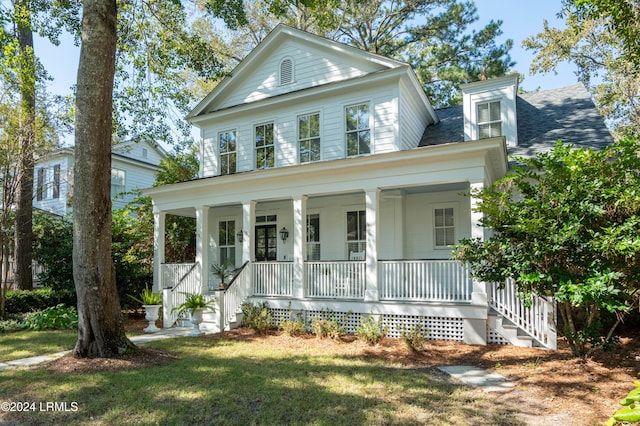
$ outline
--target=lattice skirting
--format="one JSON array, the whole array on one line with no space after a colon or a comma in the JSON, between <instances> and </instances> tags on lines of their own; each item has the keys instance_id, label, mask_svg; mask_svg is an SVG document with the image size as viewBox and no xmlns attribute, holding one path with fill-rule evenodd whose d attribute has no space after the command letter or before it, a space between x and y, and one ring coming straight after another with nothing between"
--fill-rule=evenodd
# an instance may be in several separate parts
<instances>
[{"instance_id":1,"label":"lattice skirting","mask_svg":"<svg viewBox=\"0 0 640 426\"><path fill-rule=\"evenodd\" d=\"M506 345L510 344L507 340L502 337L498 332L490 328L488 328L487 333L487 343L492 343Z\"/></svg>"},{"instance_id":2,"label":"lattice skirting","mask_svg":"<svg viewBox=\"0 0 640 426\"><path fill-rule=\"evenodd\" d=\"M425 338L432 340L451 340L462 341L464 337L463 332L463 319L459 318L412 316L408 315L383 315L382 319L383 325L388 326L389 330L387 336L396 338L401 336L401 330L405 329L410 330L416 326L420 325L425 332ZM310 332L312 328L311 324L314 318L332 318L338 320L348 333L354 334L364 315L359 313L351 313L322 310L303 311L303 318ZM278 326L282 320L290 319L290 311L287 309L279 309L269 308L272 315L274 325Z\"/></svg>"}]
</instances>

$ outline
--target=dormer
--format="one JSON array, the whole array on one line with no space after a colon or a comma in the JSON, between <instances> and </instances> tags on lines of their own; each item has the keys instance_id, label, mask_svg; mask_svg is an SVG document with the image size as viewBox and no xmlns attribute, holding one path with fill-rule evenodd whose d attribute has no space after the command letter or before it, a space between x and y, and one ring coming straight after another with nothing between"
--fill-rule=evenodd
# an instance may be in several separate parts
<instances>
[{"instance_id":1,"label":"dormer","mask_svg":"<svg viewBox=\"0 0 640 426\"><path fill-rule=\"evenodd\" d=\"M463 94L464 128L464 135L465 141L482 139L499 136L505 136L507 146L517 146L517 127L516 98L518 86L518 74L512 74L503 77L466 84L460 87Z\"/></svg>"}]
</instances>

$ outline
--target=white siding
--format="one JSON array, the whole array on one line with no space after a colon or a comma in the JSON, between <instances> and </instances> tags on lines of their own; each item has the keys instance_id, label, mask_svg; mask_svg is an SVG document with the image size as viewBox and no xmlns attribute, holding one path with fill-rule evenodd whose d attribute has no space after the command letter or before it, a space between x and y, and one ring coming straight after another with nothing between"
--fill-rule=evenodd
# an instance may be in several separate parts
<instances>
[{"instance_id":1,"label":"white siding","mask_svg":"<svg viewBox=\"0 0 640 426\"><path fill-rule=\"evenodd\" d=\"M67 153L63 155L56 155L36 163L34 171L34 184L33 207L39 209L63 216L71 211L68 205L70 201L73 175L73 157ZM53 198L53 172L55 164L60 166L60 176L59 197ZM38 184L38 170L44 169L45 185L42 189L42 200L37 200Z\"/></svg>"},{"instance_id":2,"label":"white siding","mask_svg":"<svg viewBox=\"0 0 640 426\"><path fill-rule=\"evenodd\" d=\"M429 119L427 111L423 106L419 104L418 100L415 95L410 93L411 88L408 88L405 84L400 84L399 117L399 149L409 149L417 147L421 139Z\"/></svg>"},{"instance_id":3,"label":"white siding","mask_svg":"<svg viewBox=\"0 0 640 426\"><path fill-rule=\"evenodd\" d=\"M382 69L383 66L361 60L357 61L351 56L321 48L311 44L286 40L273 51L258 58L250 64L252 72L244 72L242 80L230 86L226 97L217 101L214 106L217 110L270 97L293 91L356 77ZM293 59L294 65L294 80L293 84L279 85L279 67L281 60L286 57Z\"/></svg>"},{"instance_id":4,"label":"white siding","mask_svg":"<svg viewBox=\"0 0 640 426\"><path fill-rule=\"evenodd\" d=\"M152 186L155 181L155 170L148 166L134 163L114 157L112 160L112 169L124 170L125 174L125 192L130 192L139 189L148 188ZM125 195L114 198L112 207L114 210L122 208L129 202L133 201L134 197L133 195Z\"/></svg>"},{"instance_id":5,"label":"white siding","mask_svg":"<svg viewBox=\"0 0 640 426\"><path fill-rule=\"evenodd\" d=\"M368 89L343 93L337 96L315 96L293 104L284 102L279 105L248 113L229 114L227 119L217 121L214 127L208 127L203 130L204 141L203 176L213 176L219 174L217 163L218 149L218 132L236 128L238 145L237 172L255 169L254 134L254 126L261 123L274 122L276 141L276 167L298 164L299 158L297 132L297 117L301 114L320 112L321 160L332 160L344 158L346 154L345 127L345 106L366 102L370 103L373 118L371 130L372 138L371 145L372 153L388 152L400 150L397 143L398 103L398 88L394 85L389 84L376 88L374 97Z\"/></svg>"}]
</instances>

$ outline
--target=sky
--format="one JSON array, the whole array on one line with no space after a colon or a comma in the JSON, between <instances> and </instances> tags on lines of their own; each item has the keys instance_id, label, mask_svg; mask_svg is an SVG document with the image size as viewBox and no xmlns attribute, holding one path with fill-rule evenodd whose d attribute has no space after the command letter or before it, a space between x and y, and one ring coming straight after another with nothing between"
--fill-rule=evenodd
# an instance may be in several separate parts
<instances>
[{"instance_id":1,"label":"sky","mask_svg":"<svg viewBox=\"0 0 640 426\"><path fill-rule=\"evenodd\" d=\"M553 27L563 27L563 22L555 17L561 7L561 0L475 0L479 18L478 25L485 25L491 20L502 20L503 35L499 41L502 42L508 38L514 40L514 46L510 52L512 59L517 62L513 69L526 76L520 86L527 90L544 89L551 89L574 84L578 81L574 73L575 67L568 64L558 67L557 74L549 73L545 75L529 75L529 69L534 53L523 49L521 45L524 39L541 31L543 27L543 20L547 19ZM70 87L75 85L78 62L79 49L73 45L73 39L69 36L64 36L60 47L52 46L45 41L35 38L35 50L46 68L55 80L48 85L51 92L63 95L70 93Z\"/></svg>"}]
</instances>

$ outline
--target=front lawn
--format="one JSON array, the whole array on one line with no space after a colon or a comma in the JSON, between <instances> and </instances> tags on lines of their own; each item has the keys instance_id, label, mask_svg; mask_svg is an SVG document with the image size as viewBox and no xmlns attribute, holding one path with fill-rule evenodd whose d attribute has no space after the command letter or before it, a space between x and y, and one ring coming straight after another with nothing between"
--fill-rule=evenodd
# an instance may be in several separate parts
<instances>
[{"instance_id":1,"label":"front lawn","mask_svg":"<svg viewBox=\"0 0 640 426\"><path fill-rule=\"evenodd\" d=\"M49 330L45 331L24 331L4 333L0 333L0 362L5 362L18 359L42 355L49 355L58 352L73 349L77 339L78 334L77 330Z\"/></svg>"},{"instance_id":2,"label":"front lawn","mask_svg":"<svg viewBox=\"0 0 640 426\"><path fill-rule=\"evenodd\" d=\"M350 344L327 341L326 345L309 344L316 338L302 338L295 341L293 351L290 344L276 346L267 339L228 339L217 335L201 338L178 338L150 343L146 347L164 350L177 358L165 365L115 371L92 371L77 373L53 373L44 365L29 369L6 370L1 373L0 401L33 402L35 410L24 412L0 412L0 420L29 424L214 424L219 425L258 424L362 425L367 424L458 424L462 425L517 424L504 408L474 390L454 385L443 375L430 368L409 368L401 362L353 353Z\"/></svg>"}]
</instances>

